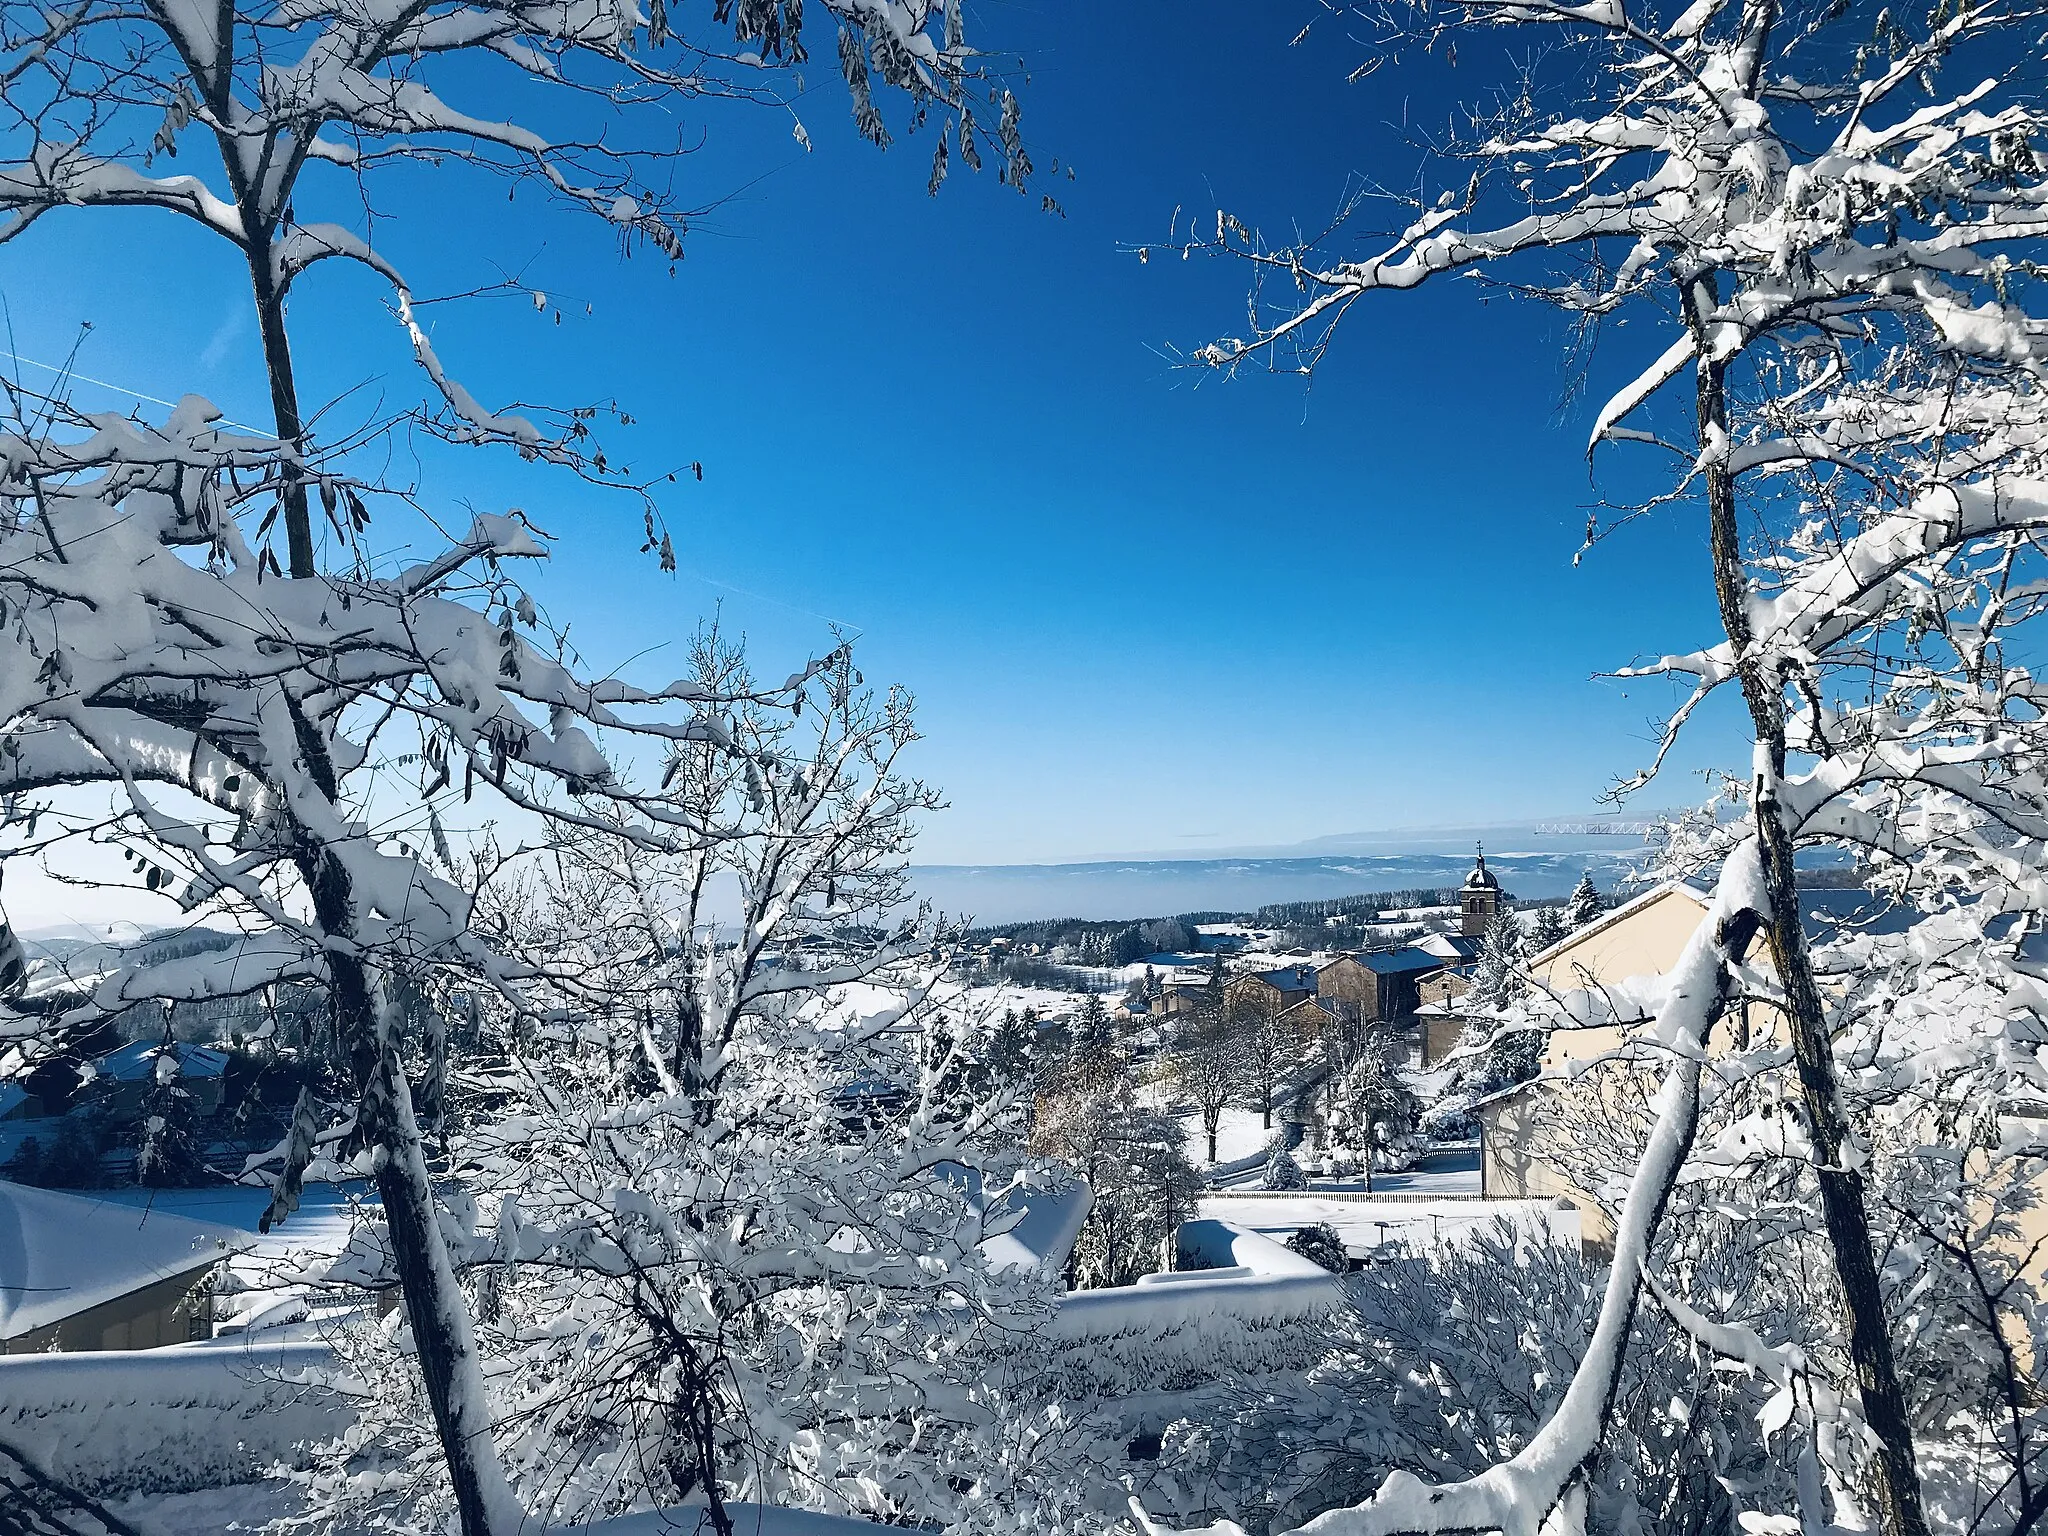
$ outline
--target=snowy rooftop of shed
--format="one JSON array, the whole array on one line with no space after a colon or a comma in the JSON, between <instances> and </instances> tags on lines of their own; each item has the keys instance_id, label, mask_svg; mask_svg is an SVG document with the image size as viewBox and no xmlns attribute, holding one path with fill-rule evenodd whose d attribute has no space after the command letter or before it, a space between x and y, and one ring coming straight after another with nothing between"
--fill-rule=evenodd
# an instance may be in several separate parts
<instances>
[{"instance_id":1,"label":"snowy rooftop of shed","mask_svg":"<svg viewBox=\"0 0 2048 1536\"><path fill-rule=\"evenodd\" d=\"M155 1283L197 1271L254 1242L251 1235L221 1226L120 1204L0 1181L0 1339L16 1338Z\"/></svg>"}]
</instances>

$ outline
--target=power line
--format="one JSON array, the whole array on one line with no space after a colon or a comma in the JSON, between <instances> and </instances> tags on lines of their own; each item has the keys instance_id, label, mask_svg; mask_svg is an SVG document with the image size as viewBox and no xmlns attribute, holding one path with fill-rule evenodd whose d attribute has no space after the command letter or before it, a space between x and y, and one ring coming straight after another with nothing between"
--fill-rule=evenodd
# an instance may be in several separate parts
<instances>
[{"instance_id":1,"label":"power line","mask_svg":"<svg viewBox=\"0 0 2048 1536\"><path fill-rule=\"evenodd\" d=\"M54 366L0 347L0 355L18 364L37 367L60 377L67 376L95 386L112 390L142 401L159 405L174 410L177 403L129 387L84 374L72 368ZM262 430L223 416L222 421L238 430L261 435Z\"/></svg>"}]
</instances>

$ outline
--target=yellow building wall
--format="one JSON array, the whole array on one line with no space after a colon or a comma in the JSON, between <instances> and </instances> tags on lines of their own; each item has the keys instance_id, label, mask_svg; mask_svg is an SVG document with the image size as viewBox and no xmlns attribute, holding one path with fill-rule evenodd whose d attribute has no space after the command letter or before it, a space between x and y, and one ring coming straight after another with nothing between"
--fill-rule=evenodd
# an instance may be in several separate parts
<instances>
[{"instance_id":1,"label":"yellow building wall","mask_svg":"<svg viewBox=\"0 0 2048 1536\"><path fill-rule=\"evenodd\" d=\"M1684 889L1667 887L1646 896L1540 955L1531 973L1558 992L1662 974L1673 967L1705 915L1705 905ZM1482 1110L1482 1189L1498 1198L1570 1198L1580 1209L1585 1250L1596 1255L1611 1251L1614 1227L1593 1197L1572 1185L1545 1154L1539 1122L1543 1099L1560 1092L1601 1092L1598 1086L1582 1082L1576 1089L1537 1085ZM1545 1047L1544 1072L1560 1072L1574 1062L1588 1062L1621 1045L1622 1031L1619 1026L1553 1031Z\"/></svg>"}]
</instances>

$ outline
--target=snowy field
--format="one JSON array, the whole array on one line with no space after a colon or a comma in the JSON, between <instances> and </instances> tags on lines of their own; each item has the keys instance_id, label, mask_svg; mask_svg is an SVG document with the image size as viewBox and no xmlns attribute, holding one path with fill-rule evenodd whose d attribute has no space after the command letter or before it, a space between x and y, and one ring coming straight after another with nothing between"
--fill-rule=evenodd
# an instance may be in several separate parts
<instances>
[{"instance_id":1,"label":"snowy field","mask_svg":"<svg viewBox=\"0 0 2048 1536\"><path fill-rule=\"evenodd\" d=\"M1279 1127L1266 1128L1258 1111L1234 1107L1225 1108L1219 1121L1216 1163L1229 1164L1260 1154ZM1207 1138L1201 1116L1194 1113L1183 1118L1183 1124L1187 1129L1186 1148L1188 1156L1198 1169L1206 1170L1210 1167Z\"/></svg>"}]
</instances>

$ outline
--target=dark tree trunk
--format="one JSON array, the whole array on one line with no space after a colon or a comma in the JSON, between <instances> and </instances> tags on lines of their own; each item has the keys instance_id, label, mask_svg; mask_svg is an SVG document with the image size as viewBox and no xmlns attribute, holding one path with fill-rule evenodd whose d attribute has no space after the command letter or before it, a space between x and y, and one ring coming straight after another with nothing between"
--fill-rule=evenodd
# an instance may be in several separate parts
<instances>
[{"instance_id":1,"label":"dark tree trunk","mask_svg":"<svg viewBox=\"0 0 2048 1536\"><path fill-rule=\"evenodd\" d=\"M400 1041L380 978L356 956L331 950L327 958L336 1024L361 1101L365 1139L377 1150L377 1183L417 1357L450 1478L463 1536L512 1536L493 1512L509 1502L483 1402L467 1402L457 1385L475 1355L469 1320L440 1232L425 1154L404 1072ZM348 871L325 847L305 844L296 858L322 931L341 939L352 935L354 904ZM296 738L319 788L333 802L338 792L326 746L317 730L294 704Z\"/></svg>"},{"instance_id":2,"label":"dark tree trunk","mask_svg":"<svg viewBox=\"0 0 2048 1536\"><path fill-rule=\"evenodd\" d=\"M273 281L268 264L269 242L267 232L249 248L248 256L277 436L297 448L304 448L304 427L297 396L294 370L284 312L284 296ZM296 465L288 463L284 466L283 513L287 536L290 576L301 580L315 575L315 555L310 523L310 507L305 480Z\"/></svg>"},{"instance_id":3,"label":"dark tree trunk","mask_svg":"<svg viewBox=\"0 0 2048 1536\"><path fill-rule=\"evenodd\" d=\"M1785 996L1797 1072L1814 1151L1823 1217L1847 1323L1848 1343L1866 1422L1877 1441L1872 1480L1885 1536L1928 1536L1914 1448L1876 1271L1861 1174L1842 1166L1841 1153L1849 1137L1824 1014L1799 913L1792 841L1780 818L1774 787L1786 769L1786 738L1780 681L1763 675L1753 656L1734 481L1724 462L1714 462L1705 472L1714 578L1720 609L1757 740L1770 755L1770 777L1756 785L1760 855L1771 910L1764 936ZM1705 327L1718 295L1710 277L1686 286L1686 317L1698 344L1697 423L1701 442L1728 440L1725 366L1711 354Z\"/></svg>"}]
</instances>

